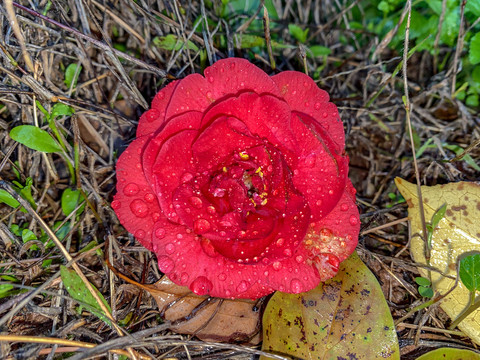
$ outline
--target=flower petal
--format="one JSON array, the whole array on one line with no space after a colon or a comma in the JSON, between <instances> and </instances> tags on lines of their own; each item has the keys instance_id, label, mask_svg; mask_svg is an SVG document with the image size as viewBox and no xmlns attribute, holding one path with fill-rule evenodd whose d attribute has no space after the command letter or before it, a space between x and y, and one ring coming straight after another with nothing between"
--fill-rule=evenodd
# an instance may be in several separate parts
<instances>
[{"instance_id":1,"label":"flower petal","mask_svg":"<svg viewBox=\"0 0 480 360\"><path fill-rule=\"evenodd\" d=\"M293 111L297 111L308 115L314 118L330 135L336 144L338 150L342 150L345 145L345 135L342 121L340 120L337 107L333 104L328 102L330 97L327 92L319 88L313 80L305 74L293 71L285 71L271 77L279 88L285 101L289 104Z\"/></svg>"},{"instance_id":2,"label":"flower petal","mask_svg":"<svg viewBox=\"0 0 480 360\"><path fill-rule=\"evenodd\" d=\"M156 196L146 179L143 173L141 165L141 157L142 151L145 145L150 138L145 136L134 140L122 154L119 159L116 166L117 178L117 192L111 205L123 226L136 237L139 242L148 249L152 250L151 238L153 225L161 215L161 213Z\"/></svg>"},{"instance_id":3,"label":"flower petal","mask_svg":"<svg viewBox=\"0 0 480 360\"><path fill-rule=\"evenodd\" d=\"M136 135L138 137L150 134L156 131L161 127L165 120L166 110L171 99L174 91L179 82L180 81L174 81L169 84L165 87L160 90L155 96L152 102L151 108L147 111L141 115L138 125Z\"/></svg>"}]
</instances>

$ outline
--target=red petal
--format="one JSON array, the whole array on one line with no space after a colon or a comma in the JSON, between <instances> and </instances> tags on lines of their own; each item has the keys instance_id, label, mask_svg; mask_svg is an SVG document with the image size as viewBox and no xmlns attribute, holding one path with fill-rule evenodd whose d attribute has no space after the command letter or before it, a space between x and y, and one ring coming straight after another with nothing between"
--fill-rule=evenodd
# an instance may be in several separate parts
<instances>
[{"instance_id":1,"label":"red petal","mask_svg":"<svg viewBox=\"0 0 480 360\"><path fill-rule=\"evenodd\" d=\"M150 137L142 137L133 141L127 149L123 152L118 161L116 166L117 178L117 192L111 205L123 226L136 237L139 242L148 249L152 250L151 238L153 225L162 215L154 191L150 186L143 173L141 165L141 158L142 150Z\"/></svg>"},{"instance_id":2,"label":"red petal","mask_svg":"<svg viewBox=\"0 0 480 360\"><path fill-rule=\"evenodd\" d=\"M152 102L151 109L142 114L137 129L136 136L138 137L150 134L156 131L161 127L164 122L165 118L166 110L171 99L173 92L180 81L174 81L163 88L157 93Z\"/></svg>"},{"instance_id":3,"label":"red petal","mask_svg":"<svg viewBox=\"0 0 480 360\"><path fill-rule=\"evenodd\" d=\"M306 198L310 207L313 221L319 220L331 211L335 206L342 195L347 177L348 167L348 157L338 154L333 142L323 128L316 123L313 119L305 115L301 115L297 113L292 116L292 127L298 140L299 147L297 151L298 155L298 162L288 164L294 171L293 181L295 188L301 192Z\"/></svg>"},{"instance_id":4,"label":"red petal","mask_svg":"<svg viewBox=\"0 0 480 360\"><path fill-rule=\"evenodd\" d=\"M293 110L309 115L315 119L323 128L327 130L331 137L335 141L338 150L342 150L345 145L345 137L343 124L339 117L338 110L334 104L328 102L329 98L328 93L318 87L314 81L307 75L299 72L291 71L284 71L272 77L279 88L283 97Z\"/></svg>"},{"instance_id":5,"label":"red petal","mask_svg":"<svg viewBox=\"0 0 480 360\"><path fill-rule=\"evenodd\" d=\"M191 174L196 174L196 164L194 163L191 148L191 144L198 134L198 130L184 130L170 137L162 144L155 160L152 160L154 164L152 168L152 173L159 203L166 217L172 221L177 222L179 221L173 205L173 193L180 185L186 173Z\"/></svg>"},{"instance_id":6,"label":"red petal","mask_svg":"<svg viewBox=\"0 0 480 360\"><path fill-rule=\"evenodd\" d=\"M232 117L222 117L216 119L216 120L202 132L192 146L192 150L200 171L215 169L220 169L225 165L224 162L235 154L262 143L261 139L252 136L249 132L244 123L239 120Z\"/></svg>"},{"instance_id":7,"label":"red petal","mask_svg":"<svg viewBox=\"0 0 480 360\"><path fill-rule=\"evenodd\" d=\"M280 93L276 85L268 75L260 69L245 59L235 58L220 60L213 65L205 69L205 78L198 74L192 74L183 79L175 91L167 111L167 119L190 110L194 110L203 112L213 103L226 96L234 96L240 92L251 91L258 93L268 93L280 97Z\"/></svg>"},{"instance_id":8,"label":"red petal","mask_svg":"<svg viewBox=\"0 0 480 360\"><path fill-rule=\"evenodd\" d=\"M275 97L267 95L260 96L254 93L249 92L245 92L236 97L231 97L220 102L205 114L202 126L223 115L234 117L238 119L244 123L251 134L260 138L265 139L278 149L285 152L296 150L296 143L290 128L291 109L285 102Z\"/></svg>"}]
</instances>

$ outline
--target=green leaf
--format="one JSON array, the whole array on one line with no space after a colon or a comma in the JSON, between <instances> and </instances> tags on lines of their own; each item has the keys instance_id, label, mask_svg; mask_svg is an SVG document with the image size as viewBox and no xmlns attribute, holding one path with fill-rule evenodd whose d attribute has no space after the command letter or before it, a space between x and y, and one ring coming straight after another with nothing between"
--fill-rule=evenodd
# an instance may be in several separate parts
<instances>
[{"instance_id":1,"label":"green leaf","mask_svg":"<svg viewBox=\"0 0 480 360\"><path fill-rule=\"evenodd\" d=\"M476 254L470 255L463 258L460 262L460 267L459 272L460 278L462 282L469 291L480 291L480 254Z\"/></svg>"},{"instance_id":2,"label":"green leaf","mask_svg":"<svg viewBox=\"0 0 480 360\"><path fill-rule=\"evenodd\" d=\"M440 360L438 359L447 360L480 360L480 356L479 354L469 350L450 348L439 348L422 355L415 360Z\"/></svg>"},{"instance_id":3,"label":"green leaf","mask_svg":"<svg viewBox=\"0 0 480 360\"><path fill-rule=\"evenodd\" d=\"M62 212L63 212L65 216L67 216L77 207L81 200L81 194L79 190L73 190L69 188L66 188L62 194L61 201ZM79 215L83 209L79 209Z\"/></svg>"},{"instance_id":4,"label":"green leaf","mask_svg":"<svg viewBox=\"0 0 480 360\"><path fill-rule=\"evenodd\" d=\"M263 320L263 343L262 350L270 352L279 353L305 359L399 359L399 349L393 320L380 286L375 277L355 253L351 257L342 263L338 274L307 293L291 294L276 292L270 300L265 310Z\"/></svg>"},{"instance_id":5,"label":"green leaf","mask_svg":"<svg viewBox=\"0 0 480 360\"><path fill-rule=\"evenodd\" d=\"M431 285L431 284L430 280L424 277L417 277L416 276L415 281L418 285L427 287Z\"/></svg>"},{"instance_id":6,"label":"green leaf","mask_svg":"<svg viewBox=\"0 0 480 360\"><path fill-rule=\"evenodd\" d=\"M432 288L423 286L419 286L418 291L419 293L422 297L431 298L433 297L434 293Z\"/></svg>"},{"instance_id":7,"label":"green leaf","mask_svg":"<svg viewBox=\"0 0 480 360\"><path fill-rule=\"evenodd\" d=\"M171 51L173 50L177 51L181 49L184 45L184 41L176 36L177 35L170 34L166 36L156 37L153 40L154 45L160 48ZM188 40L187 47L187 48L193 51L198 51L198 47L192 42Z\"/></svg>"},{"instance_id":8,"label":"green leaf","mask_svg":"<svg viewBox=\"0 0 480 360\"><path fill-rule=\"evenodd\" d=\"M74 114L75 112L73 108L67 105L60 103L56 103L53 107L51 111L51 118L52 120L58 117L63 116L70 116Z\"/></svg>"},{"instance_id":9,"label":"green leaf","mask_svg":"<svg viewBox=\"0 0 480 360\"><path fill-rule=\"evenodd\" d=\"M305 43L307 39L307 34L308 36L309 29L304 30L300 27L294 24L289 24L288 27L290 34L301 43Z\"/></svg>"},{"instance_id":10,"label":"green leaf","mask_svg":"<svg viewBox=\"0 0 480 360\"><path fill-rule=\"evenodd\" d=\"M78 79L78 77L82 69L82 66L75 63L72 63L66 68L65 73L65 77L64 81L68 88L70 88L73 82L73 87L75 87ZM77 73L77 67L79 67L77 76L75 78L75 74Z\"/></svg>"},{"instance_id":11,"label":"green leaf","mask_svg":"<svg viewBox=\"0 0 480 360\"><path fill-rule=\"evenodd\" d=\"M16 208L21 205L19 203L12 195L10 195L6 190L0 189L0 190L0 203L4 203L12 207L12 208Z\"/></svg>"},{"instance_id":12,"label":"green leaf","mask_svg":"<svg viewBox=\"0 0 480 360\"><path fill-rule=\"evenodd\" d=\"M14 286L10 284L0 284L0 298L2 298L6 297L10 295L10 291L13 290Z\"/></svg>"},{"instance_id":13,"label":"green leaf","mask_svg":"<svg viewBox=\"0 0 480 360\"><path fill-rule=\"evenodd\" d=\"M324 46L318 45L314 45L309 48L315 58L316 57L327 56L331 54L332 52L333 51L329 48Z\"/></svg>"},{"instance_id":14,"label":"green leaf","mask_svg":"<svg viewBox=\"0 0 480 360\"><path fill-rule=\"evenodd\" d=\"M480 32L474 35L470 41L469 56L470 63L474 65L480 63Z\"/></svg>"},{"instance_id":15,"label":"green leaf","mask_svg":"<svg viewBox=\"0 0 480 360\"><path fill-rule=\"evenodd\" d=\"M49 153L57 152L61 152L63 150L58 143L51 137L49 133L35 126L29 125L23 125L13 128L10 132L10 137L16 141L34 150Z\"/></svg>"},{"instance_id":16,"label":"green leaf","mask_svg":"<svg viewBox=\"0 0 480 360\"><path fill-rule=\"evenodd\" d=\"M432 217L431 223L432 225L433 230L437 227L440 221L444 218L447 206L445 202L440 208L438 208Z\"/></svg>"},{"instance_id":17,"label":"green leaf","mask_svg":"<svg viewBox=\"0 0 480 360\"><path fill-rule=\"evenodd\" d=\"M62 265L60 270L61 274L62 281L64 285L71 297L75 300L81 305L86 307L91 313L95 315L109 325L111 324L105 313L101 310L100 306L87 288L82 280L76 273L74 270L69 269ZM97 294L109 311L111 310L107 302L101 293L92 285Z\"/></svg>"},{"instance_id":18,"label":"green leaf","mask_svg":"<svg viewBox=\"0 0 480 360\"><path fill-rule=\"evenodd\" d=\"M37 240L37 236L30 230L28 229L24 229L22 232L22 240L24 243L29 241L32 240Z\"/></svg>"}]
</instances>

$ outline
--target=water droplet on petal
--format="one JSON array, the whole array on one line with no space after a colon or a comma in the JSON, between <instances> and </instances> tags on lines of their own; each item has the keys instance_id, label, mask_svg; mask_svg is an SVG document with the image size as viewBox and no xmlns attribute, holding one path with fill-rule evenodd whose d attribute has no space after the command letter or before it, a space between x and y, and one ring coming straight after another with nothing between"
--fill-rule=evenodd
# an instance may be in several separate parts
<instances>
[{"instance_id":1,"label":"water droplet on petal","mask_svg":"<svg viewBox=\"0 0 480 360\"><path fill-rule=\"evenodd\" d=\"M213 191L213 196L216 197L223 197L225 194L225 189L217 188Z\"/></svg>"},{"instance_id":2,"label":"water droplet on petal","mask_svg":"<svg viewBox=\"0 0 480 360\"><path fill-rule=\"evenodd\" d=\"M218 276L218 279L221 281L225 281L227 277L228 276L224 273L220 273Z\"/></svg>"},{"instance_id":3,"label":"water droplet on petal","mask_svg":"<svg viewBox=\"0 0 480 360\"><path fill-rule=\"evenodd\" d=\"M146 119L148 122L152 122L158 119L160 115L159 111L156 109L149 109L145 114Z\"/></svg>"},{"instance_id":4,"label":"water droplet on petal","mask_svg":"<svg viewBox=\"0 0 480 360\"><path fill-rule=\"evenodd\" d=\"M117 210L121 207L121 205L120 201L116 200L115 200L111 202L111 205L112 209Z\"/></svg>"},{"instance_id":5,"label":"water droplet on petal","mask_svg":"<svg viewBox=\"0 0 480 360\"><path fill-rule=\"evenodd\" d=\"M140 218L145 218L148 214L148 210L149 210L147 205L144 201L139 199L136 199L131 202L130 207L131 210L134 215Z\"/></svg>"},{"instance_id":6,"label":"water droplet on petal","mask_svg":"<svg viewBox=\"0 0 480 360\"><path fill-rule=\"evenodd\" d=\"M322 202L322 200L317 200L315 204L318 206L321 206Z\"/></svg>"},{"instance_id":7,"label":"water droplet on petal","mask_svg":"<svg viewBox=\"0 0 480 360\"><path fill-rule=\"evenodd\" d=\"M327 112L323 112L322 116L325 118L329 117L328 116L328 113Z\"/></svg>"},{"instance_id":8,"label":"water droplet on petal","mask_svg":"<svg viewBox=\"0 0 480 360\"><path fill-rule=\"evenodd\" d=\"M190 285L189 287L191 291L192 291L196 294L201 296L209 293L213 287L213 286L212 282L205 277L204 276L200 276L194 280Z\"/></svg>"},{"instance_id":9,"label":"water droplet on petal","mask_svg":"<svg viewBox=\"0 0 480 360\"><path fill-rule=\"evenodd\" d=\"M188 172L187 172L182 175L181 180L182 183L186 183L193 179L194 175Z\"/></svg>"},{"instance_id":10,"label":"water droplet on petal","mask_svg":"<svg viewBox=\"0 0 480 360\"><path fill-rule=\"evenodd\" d=\"M214 215L216 212L216 211L215 207L210 205L210 207L209 205L206 209L208 214L209 213L210 215Z\"/></svg>"},{"instance_id":11,"label":"water droplet on petal","mask_svg":"<svg viewBox=\"0 0 480 360\"><path fill-rule=\"evenodd\" d=\"M155 231L155 236L159 239L161 239L165 237L166 233L166 231L162 228L157 228Z\"/></svg>"},{"instance_id":12,"label":"water droplet on petal","mask_svg":"<svg viewBox=\"0 0 480 360\"><path fill-rule=\"evenodd\" d=\"M126 185L123 191L124 195L128 196L132 196L136 195L139 191L139 189L138 185L133 183L130 183Z\"/></svg>"},{"instance_id":13,"label":"water droplet on petal","mask_svg":"<svg viewBox=\"0 0 480 360\"><path fill-rule=\"evenodd\" d=\"M348 204L343 203L340 208L341 208L342 211L347 211L349 207Z\"/></svg>"},{"instance_id":14,"label":"water droplet on petal","mask_svg":"<svg viewBox=\"0 0 480 360\"><path fill-rule=\"evenodd\" d=\"M297 263L302 263L304 260L303 256L301 255L297 255L295 259Z\"/></svg>"},{"instance_id":15,"label":"water droplet on petal","mask_svg":"<svg viewBox=\"0 0 480 360\"><path fill-rule=\"evenodd\" d=\"M134 235L137 239L141 239L140 240L145 238L146 234L146 232L144 230L141 229L137 230L134 234Z\"/></svg>"},{"instance_id":16,"label":"water droplet on petal","mask_svg":"<svg viewBox=\"0 0 480 360\"><path fill-rule=\"evenodd\" d=\"M282 264L278 261L277 261L273 263L272 266L274 269L278 271L279 270L282 268Z\"/></svg>"},{"instance_id":17,"label":"water droplet on petal","mask_svg":"<svg viewBox=\"0 0 480 360\"><path fill-rule=\"evenodd\" d=\"M349 221L352 226L354 226L358 224L358 217L354 215L351 215Z\"/></svg>"},{"instance_id":18,"label":"water droplet on petal","mask_svg":"<svg viewBox=\"0 0 480 360\"><path fill-rule=\"evenodd\" d=\"M317 102L316 104L315 102L314 108L317 110L319 110L321 106L321 103Z\"/></svg>"},{"instance_id":19,"label":"water droplet on petal","mask_svg":"<svg viewBox=\"0 0 480 360\"><path fill-rule=\"evenodd\" d=\"M309 168L313 168L315 165L317 158L315 154L311 154L307 156L304 161L306 167Z\"/></svg>"},{"instance_id":20,"label":"water droplet on petal","mask_svg":"<svg viewBox=\"0 0 480 360\"><path fill-rule=\"evenodd\" d=\"M186 284L188 282L189 276L186 272L183 272L181 275L181 276L180 280L181 284Z\"/></svg>"},{"instance_id":21,"label":"water droplet on petal","mask_svg":"<svg viewBox=\"0 0 480 360\"><path fill-rule=\"evenodd\" d=\"M174 262L170 257L166 256L162 256L158 257L158 266L161 271L166 274L170 273L174 268L175 267L175 263Z\"/></svg>"},{"instance_id":22,"label":"water droplet on petal","mask_svg":"<svg viewBox=\"0 0 480 360\"><path fill-rule=\"evenodd\" d=\"M203 204L202 200L199 197L193 196L189 199L190 204L196 208L199 209L201 208Z\"/></svg>"},{"instance_id":23,"label":"water droplet on petal","mask_svg":"<svg viewBox=\"0 0 480 360\"><path fill-rule=\"evenodd\" d=\"M291 249L287 248L285 249L284 249L283 253L285 256L289 257L293 254L292 253Z\"/></svg>"},{"instance_id":24,"label":"water droplet on petal","mask_svg":"<svg viewBox=\"0 0 480 360\"><path fill-rule=\"evenodd\" d=\"M246 280L245 282L244 280L240 282L236 289L239 293L245 292L250 286L250 285Z\"/></svg>"},{"instance_id":25,"label":"water droplet on petal","mask_svg":"<svg viewBox=\"0 0 480 360\"><path fill-rule=\"evenodd\" d=\"M201 246L203 250L208 256L212 257L216 257L218 254L215 248L210 240L206 238L202 237L200 241Z\"/></svg>"},{"instance_id":26,"label":"water droplet on petal","mask_svg":"<svg viewBox=\"0 0 480 360\"><path fill-rule=\"evenodd\" d=\"M209 221L204 219L199 219L194 222L194 229L195 233L200 234L201 234L205 233L209 231L211 227L211 225Z\"/></svg>"},{"instance_id":27,"label":"water droplet on petal","mask_svg":"<svg viewBox=\"0 0 480 360\"><path fill-rule=\"evenodd\" d=\"M156 96L160 99L164 99L165 97L165 93L162 91L160 91Z\"/></svg>"},{"instance_id":28,"label":"water droplet on petal","mask_svg":"<svg viewBox=\"0 0 480 360\"><path fill-rule=\"evenodd\" d=\"M291 280L290 285L290 289L292 293L299 293L303 292L304 287L302 282L298 279L295 278Z\"/></svg>"},{"instance_id":29,"label":"water droplet on petal","mask_svg":"<svg viewBox=\"0 0 480 360\"><path fill-rule=\"evenodd\" d=\"M209 82L212 83L214 82L214 78L211 76L209 76L208 79Z\"/></svg>"},{"instance_id":30,"label":"water droplet on petal","mask_svg":"<svg viewBox=\"0 0 480 360\"><path fill-rule=\"evenodd\" d=\"M155 199L155 195L152 193L147 193L146 195L145 193L144 200L147 202L152 203Z\"/></svg>"},{"instance_id":31,"label":"water droplet on petal","mask_svg":"<svg viewBox=\"0 0 480 360\"><path fill-rule=\"evenodd\" d=\"M175 245L173 243L169 243L165 245L165 251L167 254L171 254L175 252Z\"/></svg>"},{"instance_id":32,"label":"water droplet on petal","mask_svg":"<svg viewBox=\"0 0 480 360\"><path fill-rule=\"evenodd\" d=\"M276 245L280 247L283 246L283 245L285 241L285 240L284 238L280 238L276 241Z\"/></svg>"}]
</instances>

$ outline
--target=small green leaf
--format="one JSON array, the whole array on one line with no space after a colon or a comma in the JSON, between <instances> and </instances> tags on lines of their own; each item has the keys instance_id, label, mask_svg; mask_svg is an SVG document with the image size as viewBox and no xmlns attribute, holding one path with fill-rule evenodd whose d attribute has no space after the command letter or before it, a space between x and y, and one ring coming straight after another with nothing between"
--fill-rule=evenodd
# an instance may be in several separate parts
<instances>
[{"instance_id":1,"label":"small green leaf","mask_svg":"<svg viewBox=\"0 0 480 360\"><path fill-rule=\"evenodd\" d=\"M318 45L314 45L309 48L315 58L316 57L327 56L331 54L332 52L333 51L329 48L324 46Z\"/></svg>"},{"instance_id":2,"label":"small green leaf","mask_svg":"<svg viewBox=\"0 0 480 360\"><path fill-rule=\"evenodd\" d=\"M418 285L427 287L431 285L431 284L430 280L424 277L417 277L416 276L415 281Z\"/></svg>"},{"instance_id":3,"label":"small green leaf","mask_svg":"<svg viewBox=\"0 0 480 360\"><path fill-rule=\"evenodd\" d=\"M480 32L478 33L477 33L471 38L469 52L469 57L470 63L474 65L480 63Z\"/></svg>"},{"instance_id":4,"label":"small green leaf","mask_svg":"<svg viewBox=\"0 0 480 360\"><path fill-rule=\"evenodd\" d=\"M37 240L37 236L30 230L28 229L24 229L22 232L22 240L24 243L31 240Z\"/></svg>"},{"instance_id":5,"label":"small green leaf","mask_svg":"<svg viewBox=\"0 0 480 360\"><path fill-rule=\"evenodd\" d=\"M422 355L415 360L440 360L438 359L445 360L480 360L480 354L474 352L469 350L460 349L452 348L439 348Z\"/></svg>"},{"instance_id":6,"label":"small green leaf","mask_svg":"<svg viewBox=\"0 0 480 360\"><path fill-rule=\"evenodd\" d=\"M21 125L14 128L10 131L10 137L14 140L34 150L49 153L57 152L61 152L63 150L58 143L51 137L49 133L35 126L27 125Z\"/></svg>"},{"instance_id":7,"label":"small green leaf","mask_svg":"<svg viewBox=\"0 0 480 360\"><path fill-rule=\"evenodd\" d=\"M423 286L419 286L418 291L419 293L422 297L431 298L433 297L434 293L432 288Z\"/></svg>"},{"instance_id":8,"label":"small green leaf","mask_svg":"<svg viewBox=\"0 0 480 360\"><path fill-rule=\"evenodd\" d=\"M10 195L6 190L0 189L0 190L0 203L4 203L12 207L12 208L16 208L21 205L19 203L12 195Z\"/></svg>"},{"instance_id":9,"label":"small green leaf","mask_svg":"<svg viewBox=\"0 0 480 360\"><path fill-rule=\"evenodd\" d=\"M302 44L306 42L309 29L304 30L300 27L294 24L289 24L288 27L290 34Z\"/></svg>"},{"instance_id":10,"label":"small green leaf","mask_svg":"<svg viewBox=\"0 0 480 360\"><path fill-rule=\"evenodd\" d=\"M0 284L0 298L2 298L6 297L10 295L10 291L13 290L14 286L10 284Z\"/></svg>"},{"instance_id":11,"label":"small green leaf","mask_svg":"<svg viewBox=\"0 0 480 360\"><path fill-rule=\"evenodd\" d=\"M447 206L445 202L440 208L438 208L432 217L431 223L432 225L432 229L435 230L435 229L438 225L440 221L444 218Z\"/></svg>"},{"instance_id":12,"label":"small green leaf","mask_svg":"<svg viewBox=\"0 0 480 360\"><path fill-rule=\"evenodd\" d=\"M75 112L73 108L67 105L60 103L56 103L53 107L51 111L51 118L52 120L58 117L63 116L70 116L74 114Z\"/></svg>"},{"instance_id":13,"label":"small green leaf","mask_svg":"<svg viewBox=\"0 0 480 360\"><path fill-rule=\"evenodd\" d=\"M460 267L459 272L460 278L462 282L469 291L480 291L480 254L474 254L464 257L460 262Z\"/></svg>"},{"instance_id":14,"label":"small green leaf","mask_svg":"<svg viewBox=\"0 0 480 360\"><path fill-rule=\"evenodd\" d=\"M72 63L66 68L65 73L65 77L64 81L68 88L70 88L73 82L73 87L75 87L78 79L78 77L82 69L82 68L81 64L80 66L75 63ZM79 66L78 73L77 72L77 66L78 68ZM78 74L75 78L75 76L76 72Z\"/></svg>"},{"instance_id":15,"label":"small green leaf","mask_svg":"<svg viewBox=\"0 0 480 360\"><path fill-rule=\"evenodd\" d=\"M103 312L93 296L87 288L82 280L76 273L74 270L71 270L62 265L60 270L61 274L62 281L65 287L72 298L76 300L79 304L87 308L88 311L95 315L109 325L111 323L104 312ZM97 294L109 311L111 310L107 302L101 293L92 285Z\"/></svg>"},{"instance_id":16,"label":"small green leaf","mask_svg":"<svg viewBox=\"0 0 480 360\"><path fill-rule=\"evenodd\" d=\"M62 212L63 212L65 216L67 216L77 207L81 200L81 194L79 190L73 190L69 188L66 188L62 194L61 201ZM81 211L78 212L81 213ZM82 210L84 209L79 209Z\"/></svg>"},{"instance_id":17,"label":"small green leaf","mask_svg":"<svg viewBox=\"0 0 480 360\"><path fill-rule=\"evenodd\" d=\"M166 36L156 37L153 40L154 45L155 45L160 48L171 51L173 50L177 51L181 49L184 45L184 41L181 39L179 39L176 35L170 34ZM193 51L198 51L198 47L192 42L188 41L187 45L188 49L189 49Z\"/></svg>"}]
</instances>

